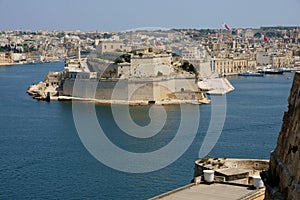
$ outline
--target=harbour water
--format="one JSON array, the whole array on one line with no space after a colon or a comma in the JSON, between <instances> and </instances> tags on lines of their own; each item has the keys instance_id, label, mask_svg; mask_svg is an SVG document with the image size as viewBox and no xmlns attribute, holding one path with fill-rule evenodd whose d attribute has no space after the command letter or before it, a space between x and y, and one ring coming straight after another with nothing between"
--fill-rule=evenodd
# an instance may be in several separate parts
<instances>
[{"instance_id":1,"label":"harbour water","mask_svg":"<svg viewBox=\"0 0 300 200\"><path fill-rule=\"evenodd\" d=\"M29 85L35 82L41 81L48 71L63 71L64 62L40 64L0 67L0 87L1 91L0 110L0 199L146 199L189 183L193 175L194 162L198 157L199 150L207 130L211 115L211 105L203 105L199 106L201 118L197 135L189 149L176 161L167 167L157 171L143 174L132 174L113 170L94 159L83 146L76 131L72 114L72 104L68 102L53 102L37 101L26 94L26 90ZM255 158L268 159L270 151L275 147L278 134L280 130L283 112L287 110L287 101L293 77L293 72L282 75L268 75L264 77L234 77L228 78L236 90L227 95L227 112L225 124L219 141L209 155L213 157ZM168 143L176 131L180 115L180 110L178 106L165 106L168 116L168 120L164 130L152 141L143 142L142 139L133 139L121 133L120 129L115 125L109 106L95 106L100 123L107 131L107 135L116 145L134 152L148 152L162 147ZM130 111L136 122L141 125L149 124L148 107L131 107Z\"/></svg>"}]
</instances>

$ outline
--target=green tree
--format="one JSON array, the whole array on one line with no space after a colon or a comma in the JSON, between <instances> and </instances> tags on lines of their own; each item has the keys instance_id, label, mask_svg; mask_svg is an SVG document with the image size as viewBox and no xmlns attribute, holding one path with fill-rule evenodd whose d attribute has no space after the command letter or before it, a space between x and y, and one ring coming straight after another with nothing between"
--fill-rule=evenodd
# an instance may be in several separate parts
<instances>
[{"instance_id":1,"label":"green tree","mask_svg":"<svg viewBox=\"0 0 300 200\"><path fill-rule=\"evenodd\" d=\"M262 36L262 34L258 32L254 34L254 37L257 38L261 38Z\"/></svg>"}]
</instances>

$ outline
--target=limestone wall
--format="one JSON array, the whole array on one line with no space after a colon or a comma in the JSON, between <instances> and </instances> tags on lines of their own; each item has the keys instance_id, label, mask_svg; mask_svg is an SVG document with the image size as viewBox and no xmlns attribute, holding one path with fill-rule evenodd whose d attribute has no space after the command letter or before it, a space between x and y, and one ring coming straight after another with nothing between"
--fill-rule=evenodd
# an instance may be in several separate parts
<instances>
[{"instance_id":1,"label":"limestone wall","mask_svg":"<svg viewBox=\"0 0 300 200\"><path fill-rule=\"evenodd\" d=\"M195 100L195 93L198 89L194 79L179 79L159 80L145 80L112 79L102 80L100 82L96 79L79 79L77 83L79 83L78 88L76 93L73 93L73 88L75 79L66 79L63 84L63 96L71 96L83 98L89 98L101 100L108 100L139 101L167 101L172 99L187 100Z\"/></svg>"},{"instance_id":2,"label":"limestone wall","mask_svg":"<svg viewBox=\"0 0 300 200\"><path fill-rule=\"evenodd\" d=\"M224 158L204 158L200 160L195 161L194 176L195 177L203 174L203 170L206 169L218 170L221 169L232 169L245 170L251 173L248 175L252 175L263 170L267 170L269 167L269 161L267 160L253 159L244 159Z\"/></svg>"},{"instance_id":3,"label":"limestone wall","mask_svg":"<svg viewBox=\"0 0 300 200\"><path fill-rule=\"evenodd\" d=\"M172 59L172 58L171 54L164 54L162 55L157 56L155 55L150 56L145 55L141 57L137 56L132 56L131 60L131 64L132 68L136 68L138 65L142 65L147 64L154 66L155 65L171 65Z\"/></svg>"},{"instance_id":4,"label":"limestone wall","mask_svg":"<svg viewBox=\"0 0 300 200\"><path fill-rule=\"evenodd\" d=\"M135 66L137 67L131 68L131 73L130 71L131 76L136 77L150 77L163 76L168 76L172 73L174 72L174 68L170 65L165 65L157 64L159 65L147 64L143 64L139 65Z\"/></svg>"},{"instance_id":5,"label":"limestone wall","mask_svg":"<svg viewBox=\"0 0 300 200\"><path fill-rule=\"evenodd\" d=\"M288 102L288 112L284 113L282 128L278 138L276 149L271 153L269 174L266 176L265 183L267 185L266 196L266 200L283 199L300 200L300 72L296 72L295 75L293 84Z\"/></svg>"},{"instance_id":6,"label":"limestone wall","mask_svg":"<svg viewBox=\"0 0 300 200\"><path fill-rule=\"evenodd\" d=\"M97 47L96 46L96 50L98 54L102 54L106 52L114 52L118 50L119 51L124 51L122 50L126 49L123 43L124 42L118 41L112 41L106 40L108 41L100 41Z\"/></svg>"}]
</instances>

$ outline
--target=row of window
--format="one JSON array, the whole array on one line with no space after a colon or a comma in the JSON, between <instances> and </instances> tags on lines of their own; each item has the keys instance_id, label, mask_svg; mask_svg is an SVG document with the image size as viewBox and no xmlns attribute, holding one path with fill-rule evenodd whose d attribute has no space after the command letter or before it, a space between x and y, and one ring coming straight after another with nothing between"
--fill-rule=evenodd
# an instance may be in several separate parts
<instances>
[{"instance_id":1,"label":"row of window","mask_svg":"<svg viewBox=\"0 0 300 200\"><path fill-rule=\"evenodd\" d=\"M237 67L239 68L235 67L233 68L219 68L217 71L220 73L235 73L239 72L243 69L244 71L245 67L244 66L244 70L243 67Z\"/></svg>"},{"instance_id":2,"label":"row of window","mask_svg":"<svg viewBox=\"0 0 300 200\"><path fill-rule=\"evenodd\" d=\"M107 45L104 45L104 49L107 49ZM114 50L114 46L113 45L110 46L112 50L113 48ZM121 50L123 46L121 45L119 47Z\"/></svg>"},{"instance_id":3,"label":"row of window","mask_svg":"<svg viewBox=\"0 0 300 200\"><path fill-rule=\"evenodd\" d=\"M234 66L240 66L244 65L245 67L246 63L244 62L237 62L239 63L236 62L232 64L234 64ZM225 67L226 63L227 62L217 62L216 64L217 66L221 66L224 65ZM228 61L227 65L228 65L231 63Z\"/></svg>"}]
</instances>

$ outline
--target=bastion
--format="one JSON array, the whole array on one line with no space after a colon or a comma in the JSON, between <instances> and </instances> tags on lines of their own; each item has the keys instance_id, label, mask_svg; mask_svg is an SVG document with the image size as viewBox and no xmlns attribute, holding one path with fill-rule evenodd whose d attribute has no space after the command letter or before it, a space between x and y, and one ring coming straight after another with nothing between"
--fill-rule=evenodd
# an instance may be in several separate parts
<instances>
[{"instance_id":1,"label":"bastion","mask_svg":"<svg viewBox=\"0 0 300 200\"><path fill-rule=\"evenodd\" d=\"M283 121L282 126L280 133L278 137L277 145L275 149L270 156L270 167L268 171L261 173L266 186L265 200L279 200L283 199L298 200L300 199L300 72L296 72L288 101L288 111L284 113Z\"/></svg>"}]
</instances>

